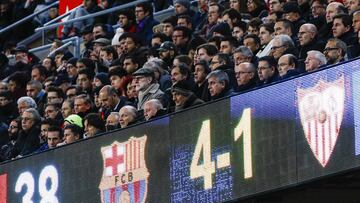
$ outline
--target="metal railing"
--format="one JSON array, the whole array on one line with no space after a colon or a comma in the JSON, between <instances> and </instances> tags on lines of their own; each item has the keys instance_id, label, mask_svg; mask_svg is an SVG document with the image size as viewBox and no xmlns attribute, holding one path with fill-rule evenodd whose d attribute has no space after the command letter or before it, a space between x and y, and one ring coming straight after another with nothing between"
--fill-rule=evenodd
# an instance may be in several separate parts
<instances>
[{"instance_id":1,"label":"metal railing","mask_svg":"<svg viewBox=\"0 0 360 203\"><path fill-rule=\"evenodd\" d=\"M101 11L91 14L86 15L75 19L71 19L63 22L60 22L53 24L41 27L35 29L36 32L43 31L44 31L58 27L58 26L72 23L83 20L87 20L86 19L95 17L111 13L119 10L133 6L134 6L139 3L147 2L150 0L138 0L136 1L122 5L111 8Z\"/></svg>"},{"instance_id":2,"label":"metal railing","mask_svg":"<svg viewBox=\"0 0 360 203\"><path fill-rule=\"evenodd\" d=\"M38 11L32 14L27 16L21 20L18 21L13 24L10 25L1 30L0 31L0 35L11 30L12 29L29 20L30 20L36 16L42 13L47 11L51 8L58 5L59 3L59 1L57 1L53 3Z\"/></svg>"},{"instance_id":3,"label":"metal railing","mask_svg":"<svg viewBox=\"0 0 360 203\"><path fill-rule=\"evenodd\" d=\"M60 20L68 16L74 11L79 8L83 6L82 4L74 8L59 16L44 24L43 26L47 26Z\"/></svg>"}]
</instances>

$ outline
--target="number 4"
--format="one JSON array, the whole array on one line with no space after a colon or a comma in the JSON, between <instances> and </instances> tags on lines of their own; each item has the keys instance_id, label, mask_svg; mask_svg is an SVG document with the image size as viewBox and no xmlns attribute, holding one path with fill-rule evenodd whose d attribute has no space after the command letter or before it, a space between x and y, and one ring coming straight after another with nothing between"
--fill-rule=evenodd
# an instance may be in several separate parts
<instances>
[{"instance_id":1,"label":"number 4","mask_svg":"<svg viewBox=\"0 0 360 203\"><path fill-rule=\"evenodd\" d=\"M204 121L203 121L199 136L197 142L194 153L190 168L190 177L193 179L201 177L204 177L204 189L211 189L212 187L212 174L215 173L215 165L214 161L211 161L211 149L210 128L210 120L206 120ZM199 163L201 152L202 149L203 158L203 162L204 163L200 164Z\"/></svg>"}]
</instances>

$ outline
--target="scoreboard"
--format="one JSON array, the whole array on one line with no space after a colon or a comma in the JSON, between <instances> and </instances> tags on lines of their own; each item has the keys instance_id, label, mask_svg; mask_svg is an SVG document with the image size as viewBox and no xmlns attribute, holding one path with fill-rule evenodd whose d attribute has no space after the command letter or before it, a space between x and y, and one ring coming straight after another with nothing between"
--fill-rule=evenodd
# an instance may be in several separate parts
<instances>
[{"instance_id":1,"label":"scoreboard","mask_svg":"<svg viewBox=\"0 0 360 203\"><path fill-rule=\"evenodd\" d=\"M262 88L167 116L159 119L116 131L20 159L0 164L0 202L9 203L19 202L30 203L67 203L71 202L84 203L107 203L130 202L134 203L153 202L223 202L245 197L266 191L296 185L320 177L360 167L360 60L355 60L340 65Z\"/></svg>"}]
</instances>

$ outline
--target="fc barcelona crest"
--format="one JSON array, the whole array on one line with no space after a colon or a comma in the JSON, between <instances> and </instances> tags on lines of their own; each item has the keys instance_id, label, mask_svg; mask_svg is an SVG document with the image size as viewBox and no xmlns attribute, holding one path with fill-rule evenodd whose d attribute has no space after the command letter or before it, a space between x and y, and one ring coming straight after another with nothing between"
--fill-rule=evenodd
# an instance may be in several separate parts
<instances>
[{"instance_id":1,"label":"fc barcelona crest","mask_svg":"<svg viewBox=\"0 0 360 203\"><path fill-rule=\"evenodd\" d=\"M339 79L333 82L326 82L321 80L313 87L305 89L297 89L298 102L299 112L304 133L307 141L314 155L321 165L325 167L330 158L337 141L343 117L345 92L344 89L344 78L342 75Z\"/></svg>"},{"instance_id":2,"label":"fc barcelona crest","mask_svg":"<svg viewBox=\"0 0 360 203\"><path fill-rule=\"evenodd\" d=\"M131 137L128 141L121 143L116 141L109 146L103 147L101 149L104 165L103 175L99 187L101 191L101 203L142 203L146 202L149 173L144 159L145 147L147 136L145 135L139 138Z\"/></svg>"}]
</instances>

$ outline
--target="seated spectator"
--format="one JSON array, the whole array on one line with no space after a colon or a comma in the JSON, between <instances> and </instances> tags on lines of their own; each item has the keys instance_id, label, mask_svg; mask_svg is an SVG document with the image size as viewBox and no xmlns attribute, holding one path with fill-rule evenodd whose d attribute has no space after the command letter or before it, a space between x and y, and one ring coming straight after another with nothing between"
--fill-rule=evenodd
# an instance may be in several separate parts
<instances>
[{"instance_id":1,"label":"seated spectator","mask_svg":"<svg viewBox=\"0 0 360 203\"><path fill-rule=\"evenodd\" d=\"M82 139L83 132L82 127L81 129L78 125L72 124L70 124L64 127L64 144L69 144L79 140Z\"/></svg>"},{"instance_id":2,"label":"seated spectator","mask_svg":"<svg viewBox=\"0 0 360 203\"><path fill-rule=\"evenodd\" d=\"M277 60L282 56L286 54L292 54L296 56L298 54L293 41L289 36L281 34L282 35L279 35L275 36L271 50L271 55Z\"/></svg>"},{"instance_id":3,"label":"seated spectator","mask_svg":"<svg viewBox=\"0 0 360 203\"><path fill-rule=\"evenodd\" d=\"M119 112L111 112L107 118L106 121L105 125L106 131L111 131L119 128L120 127L119 124L119 119L120 117Z\"/></svg>"},{"instance_id":4,"label":"seated spectator","mask_svg":"<svg viewBox=\"0 0 360 203\"><path fill-rule=\"evenodd\" d=\"M17 105L18 111L20 116L22 116L23 112L28 109L31 108L32 108L36 109L37 107L36 103L31 97L25 96L26 97L22 97L17 100Z\"/></svg>"},{"instance_id":5,"label":"seated spectator","mask_svg":"<svg viewBox=\"0 0 360 203\"><path fill-rule=\"evenodd\" d=\"M253 88L257 86L257 76L256 67L251 63L245 62L235 66L235 72L237 83L237 87L235 88L236 92L242 92Z\"/></svg>"},{"instance_id":6,"label":"seated spectator","mask_svg":"<svg viewBox=\"0 0 360 203\"><path fill-rule=\"evenodd\" d=\"M351 25L352 27L352 21L351 16L350 16L347 14L338 14L333 17L333 23L332 32L334 37L339 39L343 41L347 46L355 44L358 42L357 37L353 31Z\"/></svg>"},{"instance_id":7,"label":"seated spectator","mask_svg":"<svg viewBox=\"0 0 360 203\"><path fill-rule=\"evenodd\" d=\"M279 76L277 70L277 65L276 61L273 57L269 56L265 56L261 58L260 58L258 62L258 64L257 71L260 82L260 85L269 84L273 82L277 81Z\"/></svg>"},{"instance_id":8,"label":"seated spectator","mask_svg":"<svg viewBox=\"0 0 360 203\"><path fill-rule=\"evenodd\" d=\"M345 61L345 56L347 52L345 43L339 39L335 38L330 38L332 39L329 39L325 47L324 52L325 55L327 60L327 65L330 65L339 63Z\"/></svg>"},{"instance_id":9,"label":"seated spectator","mask_svg":"<svg viewBox=\"0 0 360 203\"><path fill-rule=\"evenodd\" d=\"M262 18L266 16L267 16L268 13L265 1L263 0L247 0L247 2L246 4L248 9L247 10L249 14L253 17L257 17L261 19Z\"/></svg>"},{"instance_id":10,"label":"seated spectator","mask_svg":"<svg viewBox=\"0 0 360 203\"><path fill-rule=\"evenodd\" d=\"M244 40L243 42L244 46L248 47L252 52L254 55L258 55L257 54L260 49L260 37L259 39L258 35L251 34L247 34L246 36L245 34Z\"/></svg>"},{"instance_id":11,"label":"seated spectator","mask_svg":"<svg viewBox=\"0 0 360 203\"><path fill-rule=\"evenodd\" d=\"M354 31L354 33L356 33L357 34L360 30L360 10L355 12L354 12L352 20L352 27Z\"/></svg>"},{"instance_id":12,"label":"seated spectator","mask_svg":"<svg viewBox=\"0 0 360 203\"><path fill-rule=\"evenodd\" d=\"M199 62L195 64L194 77L195 86L194 88L194 92L197 97L204 101L209 101L210 99L210 93L208 87L208 83L206 78L207 76L211 71L211 70L208 65L208 63L204 60L200 60Z\"/></svg>"},{"instance_id":13,"label":"seated spectator","mask_svg":"<svg viewBox=\"0 0 360 203\"><path fill-rule=\"evenodd\" d=\"M180 54L185 54L185 56L188 52L187 47L188 49L188 45L191 39L191 30L185 27L180 26L176 26L173 31L172 38L173 43L176 45L176 49L179 55Z\"/></svg>"},{"instance_id":14,"label":"seated spectator","mask_svg":"<svg viewBox=\"0 0 360 203\"><path fill-rule=\"evenodd\" d=\"M294 32L297 33L298 33L300 26L305 23L305 21L302 16L303 13L300 10L299 6L297 2L286 2L283 6L284 18L290 21L294 26Z\"/></svg>"},{"instance_id":15,"label":"seated spectator","mask_svg":"<svg viewBox=\"0 0 360 203\"><path fill-rule=\"evenodd\" d=\"M42 83L47 78L48 74L49 74L47 69L43 66L38 64L32 67L31 74L31 79L34 80L38 81Z\"/></svg>"},{"instance_id":16,"label":"seated spectator","mask_svg":"<svg viewBox=\"0 0 360 203\"><path fill-rule=\"evenodd\" d=\"M233 94L233 90L231 88L229 84L229 78L225 71L220 70L216 70L209 73L206 78L208 82L208 88L211 96L211 100L214 100L219 99L224 97L229 96Z\"/></svg>"},{"instance_id":17,"label":"seated spectator","mask_svg":"<svg viewBox=\"0 0 360 203\"><path fill-rule=\"evenodd\" d=\"M238 65L244 62L251 62L253 57L254 56L252 52L248 47L244 46L238 46L240 47L236 48L233 54L234 61L235 65Z\"/></svg>"},{"instance_id":18,"label":"seated spectator","mask_svg":"<svg viewBox=\"0 0 360 203\"><path fill-rule=\"evenodd\" d=\"M127 10L121 10L118 15L118 23L123 30L123 32L128 32L135 33L136 31L136 19L134 11L130 9L125 9Z\"/></svg>"},{"instance_id":19,"label":"seated spectator","mask_svg":"<svg viewBox=\"0 0 360 203\"><path fill-rule=\"evenodd\" d=\"M24 111L21 117L22 121L21 120L22 126L22 130L19 135L15 145L11 153L11 158L19 157L27 155L33 152L37 149L39 148L40 144L39 136L40 132L40 128L39 125L41 118L37 110L33 108L29 108Z\"/></svg>"},{"instance_id":20,"label":"seated spectator","mask_svg":"<svg viewBox=\"0 0 360 203\"><path fill-rule=\"evenodd\" d=\"M69 124L74 124L78 126L83 129L83 120L79 115L73 114L64 119L64 126L71 125Z\"/></svg>"},{"instance_id":21,"label":"seated spectator","mask_svg":"<svg viewBox=\"0 0 360 203\"><path fill-rule=\"evenodd\" d=\"M121 108L119 112L119 123L121 128L124 128L130 126L130 125L135 124L137 116L137 111L135 107L131 106L125 106Z\"/></svg>"},{"instance_id":22,"label":"seated spectator","mask_svg":"<svg viewBox=\"0 0 360 203\"><path fill-rule=\"evenodd\" d=\"M203 101L196 97L196 96L192 91L192 89L191 85L188 81L184 80L180 80L173 84L171 91L172 93L172 98L175 104L175 112L178 111L194 106L204 103L204 101Z\"/></svg>"},{"instance_id":23,"label":"seated spectator","mask_svg":"<svg viewBox=\"0 0 360 203\"><path fill-rule=\"evenodd\" d=\"M5 144L1 146L0 147L0 162L11 159L11 152L12 152L17 140L21 128L21 120L19 119L15 119L11 121L8 130L8 135L9 141Z\"/></svg>"},{"instance_id":24,"label":"seated spectator","mask_svg":"<svg viewBox=\"0 0 360 203\"><path fill-rule=\"evenodd\" d=\"M154 58L150 60L143 65L143 68L145 68L149 69L153 71L155 75L155 80L159 83L160 87L160 91L161 89L163 92L169 88L171 88L172 83L171 80L171 75L169 74L167 65L165 64L163 60ZM181 56L183 55L178 55Z\"/></svg>"},{"instance_id":25,"label":"seated spectator","mask_svg":"<svg viewBox=\"0 0 360 203\"><path fill-rule=\"evenodd\" d=\"M281 79L289 78L299 74L302 73L298 70L297 69L297 60L295 56L291 54L286 54L282 56L281 56L278 61L278 66L277 66L279 74Z\"/></svg>"},{"instance_id":26,"label":"seated spectator","mask_svg":"<svg viewBox=\"0 0 360 203\"><path fill-rule=\"evenodd\" d=\"M321 66L326 65L326 58L324 54L318 51L308 51L306 60L305 61L306 72L310 72L314 71L318 69L320 69Z\"/></svg>"},{"instance_id":27,"label":"seated spectator","mask_svg":"<svg viewBox=\"0 0 360 203\"><path fill-rule=\"evenodd\" d=\"M57 147L58 144L61 143L63 137L63 133L61 128L57 126L52 126L48 129L47 140L48 149L51 149Z\"/></svg>"},{"instance_id":28,"label":"seated spectator","mask_svg":"<svg viewBox=\"0 0 360 203\"><path fill-rule=\"evenodd\" d=\"M126 95L125 92L127 84L129 81L127 71L120 67L117 67L111 70L110 69L108 76L111 82L111 86L117 90L119 94L120 95Z\"/></svg>"},{"instance_id":29,"label":"seated spectator","mask_svg":"<svg viewBox=\"0 0 360 203\"><path fill-rule=\"evenodd\" d=\"M202 44L204 45L200 45L197 49L197 61L202 60L206 60L209 64L210 62L214 56L218 53L218 49L214 46L210 44Z\"/></svg>"},{"instance_id":30,"label":"seated spectator","mask_svg":"<svg viewBox=\"0 0 360 203\"><path fill-rule=\"evenodd\" d=\"M14 100L18 100L20 97L25 96L26 96L26 85L29 80L27 75L22 72L15 72L8 77L8 88L14 99Z\"/></svg>"},{"instance_id":31,"label":"seated spectator","mask_svg":"<svg viewBox=\"0 0 360 203\"><path fill-rule=\"evenodd\" d=\"M85 130L84 137L86 138L93 137L103 132L105 132L105 123L104 121L98 113L91 113L87 115L86 115L83 120L84 122L84 132Z\"/></svg>"},{"instance_id":32,"label":"seated spectator","mask_svg":"<svg viewBox=\"0 0 360 203\"><path fill-rule=\"evenodd\" d=\"M309 18L309 23L313 24L317 27L318 31L322 26L326 24L326 10L327 2L324 0L315 0L311 2L311 15Z\"/></svg>"},{"instance_id":33,"label":"seated spectator","mask_svg":"<svg viewBox=\"0 0 360 203\"><path fill-rule=\"evenodd\" d=\"M74 110L76 114L83 118L88 114L93 112L93 105L91 100L87 95L83 94L82 95L76 96L74 102Z\"/></svg>"},{"instance_id":34,"label":"seated spectator","mask_svg":"<svg viewBox=\"0 0 360 203\"><path fill-rule=\"evenodd\" d=\"M105 119L109 116L111 112L118 112L122 107L126 105L130 105L130 103L126 101L126 97L120 96L119 95L117 90L113 87L109 85L105 85L100 91L99 94L99 100L104 111L104 119Z\"/></svg>"},{"instance_id":35,"label":"seated spectator","mask_svg":"<svg viewBox=\"0 0 360 203\"><path fill-rule=\"evenodd\" d=\"M144 117L146 121L162 116L166 114L166 111L163 107L161 103L158 99L152 99L148 101L144 104L144 112L143 110Z\"/></svg>"},{"instance_id":36,"label":"seated spectator","mask_svg":"<svg viewBox=\"0 0 360 203\"><path fill-rule=\"evenodd\" d=\"M317 34L317 29L315 25L306 23L307 24L303 24L300 28L298 34L300 46L299 47L299 59L305 59L306 57L306 53L309 51L313 50L322 51L324 47L324 45L322 41L318 39Z\"/></svg>"},{"instance_id":37,"label":"seated spectator","mask_svg":"<svg viewBox=\"0 0 360 203\"><path fill-rule=\"evenodd\" d=\"M272 46L274 35L274 24L272 23L265 23L260 25L259 35L260 43L261 46L256 56L260 58L261 57L269 55ZM274 0L277 1L279 0Z\"/></svg>"},{"instance_id":38,"label":"seated spectator","mask_svg":"<svg viewBox=\"0 0 360 203\"><path fill-rule=\"evenodd\" d=\"M160 89L160 85L159 84L155 82L155 76L153 71L149 69L143 68L142 68L133 73L135 84L136 91L138 91L138 100L137 109L139 110L143 109L145 102L151 99L159 99L163 104L167 104L167 103L164 92L163 93Z\"/></svg>"},{"instance_id":39,"label":"seated spectator","mask_svg":"<svg viewBox=\"0 0 360 203\"><path fill-rule=\"evenodd\" d=\"M62 115L60 110L61 108L60 104L48 104L45 106L44 113L44 117L47 119L54 119L60 124L62 123L63 119Z\"/></svg>"},{"instance_id":40,"label":"seated spectator","mask_svg":"<svg viewBox=\"0 0 360 203\"><path fill-rule=\"evenodd\" d=\"M91 95L92 93L92 83L94 76L94 74L90 69L86 68L87 69L83 69L78 72L77 83L77 84L81 89L84 92Z\"/></svg>"},{"instance_id":41,"label":"seated spectator","mask_svg":"<svg viewBox=\"0 0 360 203\"><path fill-rule=\"evenodd\" d=\"M45 119L41 121L40 126L40 136L39 134L40 142L41 146L40 149L43 148L43 147L44 142L47 148L46 140L47 142L47 135L48 129L52 126L58 126L59 124L56 120L49 118L47 119Z\"/></svg>"},{"instance_id":42,"label":"seated spectator","mask_svg":"<svg viewBox=\"0 0 360 203\"><path fill-rule=\"evenodd\" d=\"M17 106L10 93L11 92L6 91L4 92L0 92L0 122L4 122L4 123L8 124L17 117L19 116Z\"/></svg>"}]
</instances>

